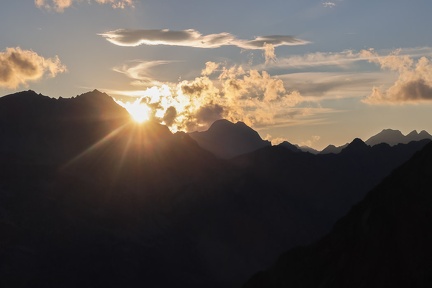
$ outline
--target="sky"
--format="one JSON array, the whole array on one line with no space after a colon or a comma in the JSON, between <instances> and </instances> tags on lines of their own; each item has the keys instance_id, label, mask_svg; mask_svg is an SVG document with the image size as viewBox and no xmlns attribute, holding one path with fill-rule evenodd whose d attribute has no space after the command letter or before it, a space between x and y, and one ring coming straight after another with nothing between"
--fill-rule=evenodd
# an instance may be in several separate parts
<instances>
[{"instance_id":1,"label":"sky","mask_svg":"<svg viewBox=\"0 0 432 288\"><path fill-rule=\"evenodd\" d=\"M343 0L324 1L308 0L221 0L217 1L197 0L31 0L21 1L5 0L0 5L0 96L30 89L51 97L72 97L96 89L111 95L118 103L126 107L139 103L144 112L174 131L205 131L215 120L224 118L234 122L241 121L255 129L261 136L275 144L285 141L321 150L329 144L342 145L358 137L365 140L384 129L397 129L406 134L413 130L432 132L432 39L430 29L432 25L432 0L398 0L365 1Z\"/></svg>"}]
</instances>

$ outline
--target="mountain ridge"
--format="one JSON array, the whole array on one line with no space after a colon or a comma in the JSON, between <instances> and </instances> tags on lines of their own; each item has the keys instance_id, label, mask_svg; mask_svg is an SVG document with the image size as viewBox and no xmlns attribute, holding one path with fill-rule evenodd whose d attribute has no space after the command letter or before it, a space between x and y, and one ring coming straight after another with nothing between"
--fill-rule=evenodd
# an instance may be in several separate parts
<instances>
[{"instance_id":1,"label":"mountain ridge","mask_svg":"<svg viewBox=\"0 0 432 288\"><path fill-rule=\"evenodd\" d=\"M171 133L166 126L153 122L135 124L125 110L109 99L93 102L79 96L73 99L49 99L40 105L27 105L30 112L21 122L22 113L11 113L12 117L0 117L0 135L0 216L0 255L0 266L11 268L0 271L0 286L53 287L174 287L238 287L256 271L269 266L277 256L291 247L307 244L319 238L375 185L428 141L415 142L393 146L379 145L350 153L319 155L301 152L295 153L283 147L270 145L230 159L221 159L204 149L186 133ZM1 97L0 109L11 110Z\"/></svg>"},{"instance_id":2,"label":"mountain ridge","mask_svg":"<svg viewBox=\"0 0 432 288\"><path fill-rule=\"evenodd\" d=\"M392 146L399 144L404 144L408 143L412 141L417 141L425 139L432 139L432 135L431 135L423 129L419 134L415 129L406 135L403 135L399 130L387 129L382 130L382 131L366 140L365 143L372 146L382 143L386 143Z\"/></svg>"},{"instance_id":3,"label":"mountain ridge","mask_svg":"<svg viewBox=\"0 0 432 288\"><path fill-rule=\"evenodd\" d=\"M432 223L432 215L431 211L432 197L430 190L432 183L432 144L430 143L409 160L394 171L368 194L365 199L351 209L347 215L337 222L332 231L318 242L308 246L295 248L283 254L269 270L255 274L243 287L247 288L306 287L429 287L432 283L431 272L432 250L430 244L432 237L430 230Z\"/></svg>"},{"instance_id":4,"label":"mountain ridge","mask_svg":"<svg viewBox=\"0 0 432 288\"><path fill-rule=\"evenodd\" d=\"M225 119L221 119L214 122L207 131L199 132L193 132L189 133L189 136L196 141L200 146L216 155L216 156L227 159L271 145L270 142L262 139L257 132L242 122L233 123Z\"/></svg>"}]
</instances>

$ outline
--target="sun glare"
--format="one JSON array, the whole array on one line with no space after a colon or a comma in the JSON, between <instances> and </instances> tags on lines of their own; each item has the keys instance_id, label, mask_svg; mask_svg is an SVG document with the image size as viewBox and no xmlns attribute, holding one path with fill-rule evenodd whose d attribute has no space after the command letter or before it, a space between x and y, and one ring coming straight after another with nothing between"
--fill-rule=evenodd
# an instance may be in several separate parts
<instances>
[{"instance_id":1,"label":"sun glare","mask_svg":"<svg viewBox=\"0 0 432 288\"><path fill-rule=\"evenodd\" d=\"M144 103L141 103L141 99L137 99L136 101L132 102L128 102L116 101L116 102L127 110L131 116L134 121L138 123L142 123L149 120L150 118L151 110L149 106Z\"/></svg>"}]
</instances>

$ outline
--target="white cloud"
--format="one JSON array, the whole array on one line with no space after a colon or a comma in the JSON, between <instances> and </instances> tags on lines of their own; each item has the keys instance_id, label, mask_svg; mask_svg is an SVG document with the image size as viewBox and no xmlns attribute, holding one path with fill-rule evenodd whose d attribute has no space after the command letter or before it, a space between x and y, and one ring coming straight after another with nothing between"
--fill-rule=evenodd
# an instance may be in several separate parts
<instances>
[{"instance_id":1,"label":"white cloud","mask_svg":"<svg viewBox=\"0 0 432 288\"><path fill-rule=\"evenodd\" d=\"M156 45L181 46L200 48L216 48L224 46L236 46L245 49L265 49L267 44L275 47L282 46L303 45L309 42L291 36L277 35L256 37L254 40L242 40L229 33L225 32L214 34L203 35L199 32L193 29L182 30L178 31L172 31L167 29L157 30L141 30L119 29L99 34L110 42L116 45L123 46Z\"/></svg>"},{"instance_id":2,"label":"white cloud","mask_svg":"<svg viewBox=\"0 0 432 288\"><path fill-rule=\"evenodd\" d=\"M39 8L42 8L48 10L52 10L58 12L62 12L67 8L71 7L74 2L82 2L79 0L36 0L34 1L35 5ZM127 7L134 7L134 0L93 0L97 3L102 4L110 4L112 8L117 9L123 9Z\"/></svg>"},{"instance_id":3,"label":"white cloud","mask_svg":"<svg viewBox=\"0 0 432 288\"><path fill-rule=\"evenodd\" d=\"M327 8L334 8L336 5L336 3L332 2L323 2L322 5Z\"/></svg>"},{"instance_id":4,"label":"white cloud","mask_svg":"<svg viewBox=\"0 0 432 288\"><path fill-rule=\"evenodd\" d=\"M130 64L126 64L119 67L112 68L114 71L125 74L129 78L139 81L141 85L142 84L151 85L156 85L160 83L155 80L151 72L153 68L161 65L165 65L174 62L172 61L159 60L151 61L144 61L140 60L138 61L131 61Z\"/></svg>"},{"instance_id":5,"label":"white cloud","mask_svg":"<svg viewBox=\"0 0 432 288\"><path fill-rule=\"evenodd\" d=\"M46 74L54 78L58 73L62 73L66 71L66 67L62 64L57 56L50 58L45 58L30 50L23 50L18 47L14 48L6 48L5 52L0 52L0 87L15 88L22 84L26 84L30 81L35 81L40 79Z\"/></svg>"},{"instance_id":6,"label":"white cloud","mask_svg":"<svg viewBox=\"0 0 432 288\"><path fill-rule=\"evenodd\" d=\"M264 44L264 51L265 63L267 64L271 62L276 62L276 59L275 48L273 44L266 44L268 43Z\"/></svg>"}]
</instances>

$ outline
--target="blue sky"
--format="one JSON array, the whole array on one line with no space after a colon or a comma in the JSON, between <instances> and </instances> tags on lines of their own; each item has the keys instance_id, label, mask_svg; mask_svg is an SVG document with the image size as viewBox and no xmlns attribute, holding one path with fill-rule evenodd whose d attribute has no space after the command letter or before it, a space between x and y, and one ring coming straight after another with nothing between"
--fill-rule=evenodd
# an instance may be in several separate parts
<instances>
[{"instance_id":1,"label":"blue sky","mask_svg":"<svg viewBox=\"0 0 432 288\"><path fill-rule=\"evenodd\" d=\"M321 149L328 144L342 145L356 137L367 138L385 128L400 129L404 134L416 129L432 132L431 110L432 106L432 40L430 36L432 1L361 1L345 0L323 1L246 1L162 0L158 1L122 0L30 0L26 1L2 1L0 12L0 96L28 89L53 97L71 97L95 89L106 92L122 103L135 101L138 96L144 106L153 111L154 117L174 130L190 131L206 129L214 120L223 117L233 121L243 121L258 131L261 136L277 143L284 140Z\"/></svg>"}]
</instances>

